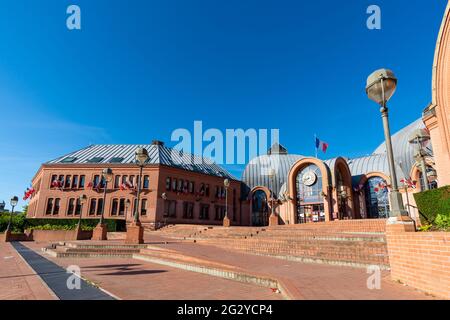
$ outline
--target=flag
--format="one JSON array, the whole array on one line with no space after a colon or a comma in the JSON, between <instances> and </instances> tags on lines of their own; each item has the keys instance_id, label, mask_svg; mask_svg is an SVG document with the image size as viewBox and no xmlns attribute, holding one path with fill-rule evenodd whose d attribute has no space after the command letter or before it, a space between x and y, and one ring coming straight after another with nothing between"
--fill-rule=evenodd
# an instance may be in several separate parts
<instances>
[{"instance_id":1,"label":"flag","mask_svg":"<svg viewBox=\"0 0 450 320\"><path fill-rule=\"evenodd\" d=\"M409 188L416 189L416 187L417 181L413 181L410 177L409 179L402 179L401 181L405 186Z\"/></svg>"},{"instance_id":2,"label":"flag","mask_svg":"<svg viewBox=\"0 0 450 320\"><path fill-rule=\"evenodd\" d=\"M327 150L329 145L326 142L322 141L316 137L315 139L316 149L319 149L322 150L325 154Z\"/></svg>"}]
</instances>

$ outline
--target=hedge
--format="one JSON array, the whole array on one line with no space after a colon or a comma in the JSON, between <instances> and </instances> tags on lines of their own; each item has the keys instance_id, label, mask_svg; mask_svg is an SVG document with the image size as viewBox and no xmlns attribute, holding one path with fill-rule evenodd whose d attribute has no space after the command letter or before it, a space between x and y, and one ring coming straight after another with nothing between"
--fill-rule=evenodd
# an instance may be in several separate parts
<instances>
[{"instance_id":1,"label":"hedge","mask_svg":"<svg viewBox=\"0 0 450 320\"><path fill-rule=\"evenodd\" d=\"M78 219L27 219L24 214L13 215L12 232L22 232L26 229L51 230L71 230L75 229L78 223ZM99 223L99 219L82 219L82 230L91 230ZM0 214L0 232L4 232L7 227L9 219L9 213ZM107 225L108 231L116 231L116 220L112 219L106 219L104 220Z\"/></svg>"},{"instance_id":2,"label":"hedge","mask_svg":"<svg viewBox=\"0 0 450 320\"><path fill-rule=\"evenodd\" d=\"M418 209L422 215L421 216L422 222L426 224L430 223L434 223L438 215L450 218L450 186L446 186L440 188L414 194L414 196Z\"/></svg>"}]
</instances>

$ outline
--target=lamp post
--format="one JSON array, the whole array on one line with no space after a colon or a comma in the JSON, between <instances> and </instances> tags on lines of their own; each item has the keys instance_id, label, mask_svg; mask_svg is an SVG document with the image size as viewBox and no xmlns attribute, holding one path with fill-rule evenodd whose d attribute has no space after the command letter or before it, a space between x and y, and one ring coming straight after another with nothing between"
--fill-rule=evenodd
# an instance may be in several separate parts
<instances>
[{"instance_id":1,"label":"lamp post","mask_svg":"<svg viewBox=\"0 0 450 320\"><path fill-rule=\"evenodd\" d=\"M81 230L82 217L83 205L87 199L87 196L83 194L84 195L80 195L78 201L79 199L80 205L80 214L77 228L80 230Z\"/></svg>"},{"instance_id":2,"label":"lamp post","mask_svg":"<svg viewBox=\"0 0 450 320\"><path fill-rule=\"evenodd\" d=\"M416 145L417 149L415 156L416 161L420 164L420 169L422 173L422 179L423 189L426 191L430 189L429 186L428 181L427 168L425 160L427 153L422 149L422 144L430 140L429 134L423 129L416 129L409 138L409 143Z\"/></svg>"},{"instance_id":3,"label":"lamp post","mask_svg":"<svg viewBox=\"0 0 450 320\"><path fill-rule=\"evenodd\" d=\"M14 210L18 203L18 198L19 197L15 196L11 198L10 203L11 207L12 207L9 220L6 231L8 233L12 232L11 231L12 219L14 212Z\"/></svg>"},{"instance_id":4,"label":"lamp post","mask_svg":"<svg viewBox=\"0 0 450 320\"><path fill-rule=\"evenodd\" d=\"M274 203L275 199L275 195L273 190L272 190L274 186L274 180L276 173L274 168L270 168L268 173L269 179L269 189L271 200L271 213L269 219L269 226L276 225L278 225L278 217L276 216L275 209L275 205Z\"/></svg>"},{"instance_id":5,"label":"lamp post","mask_svg":"<svg viewBox=\"0 0 450 320\"><path fill-rule=\"evenodd\" d=\"M381 107L380 111L382 116L386 146L390 175L392 189L390 194L391 206L391 214L396 217L407 216L408 214L404 207L402 197L398 189L397 178L395 167L391 137L389 124L387 103L394 93L397 85L397 79L391 70L381 69L372 73L367 80L366 92L369 98L379 104Z\"/></svg>"},{"instance_id":6,"label":"lamp post","mask_svg":"<svg viewBox=\"0 0 450 320\"><path fill-rule=\"evenodd\" d=\"M230 220L228 216L228 189L230 185L230 183L229 179L225 179L224 181L225 195L225 216L223 221L223 225L227 227L231 226L230 225Z\"/></svg>"},{"instance_id":7,"label":"lamp post","mask_svg":"<svg viewBox=\"0 0 450 320\"><path fill-rule=\"evenodd\" d=\"M139 223L140 222L139 217L139 206L141 189L142 181L142 177L143 169L145 165L145 162L149 159L148 152L145 148L138 148L135 152L135 158L136 162L140 169L138 182L137 197L137 204L135 207L134 217L134 221L135 223Z\"/></svg>"},{"instance_id":8,"label":"lamp post","mask_svg":"<svg viewBox=\"0 0 450 320\"><path fill-rule=\"evenodd\" d=\"M138 184L136 200L136 204L134 210L134 216L133 221L131 225L127 227L127 234L126 241L127 243L140 244L144 242L143 235L144 231L139 218L139 211L140 197L142 181L142 177L143 169L145 165L149 158L148 151L144 148L137 148L135 152L135 161L138 166L140 170L138 180Z\"/></svg>"},{"instance_id":9,"label":"lamp post","mask_svg":"<svg viewBox=\"0 0 450 320\"><path fill-rule=\"evenodd\" d=\"M92 240L107 240L107 227L105 223L104 222L104 215L106 204L106 196L108 183L112 180L113 176L113 172L111 168L106 168L102 170L102 176L104 183L103 202L100 220L97 226L95 227L93 231Z\"/></svg>"},{"instance_id":10,"label":"lamp post","mask_svg":"<svg viewBox=\"0 0 450 320\"><path fill-rule=\"evenodd\" d=\"M107 187L109 182L112 181L113 176L113 172L111 168L104 168L102 172L102 176L105 184L104 184L103 203L100 221L99 224L103 225L104 223L104 215L106 204L106 199Z\"/></svg>"}]
</instances>

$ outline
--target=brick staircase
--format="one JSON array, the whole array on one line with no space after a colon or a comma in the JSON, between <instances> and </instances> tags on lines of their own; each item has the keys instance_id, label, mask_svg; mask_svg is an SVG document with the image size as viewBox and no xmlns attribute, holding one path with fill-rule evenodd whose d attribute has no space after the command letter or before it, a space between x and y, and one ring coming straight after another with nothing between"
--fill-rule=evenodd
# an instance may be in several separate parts
<instances>
[{"instance_id":1,"label":"brick staircase","mask_svg":"<svg viewBox=\"0 0 450 320\"><path fill-rule=\"evenodd\" d=\"M132 258L133 254L138 253L142 249L147 247L147 245L133 245L117 243L93 243L87 242L83 243L59 242L43 248L42 251L51 256L59 258Z\"/></svg>"},{"instance_id":2,"label":"brick staircase","mask_svg":"<svg viewBox=\"0 0 450 320\"><path fill-rule=\"evenodd\" d=\"M158 231L161 236L189 241L194 241L200 244L212 245L225 249L259 255L270 256L282 259L311 263L319 263L358 267L365 267L369 265L377 265L384 269L389 269L389 263L385 236L386 220L348 220L346 221L336 221L321 223L256 228L236 227L227 228L219 227L204 227L188 225L177 225Z\"/></svg>"}]
</instances>

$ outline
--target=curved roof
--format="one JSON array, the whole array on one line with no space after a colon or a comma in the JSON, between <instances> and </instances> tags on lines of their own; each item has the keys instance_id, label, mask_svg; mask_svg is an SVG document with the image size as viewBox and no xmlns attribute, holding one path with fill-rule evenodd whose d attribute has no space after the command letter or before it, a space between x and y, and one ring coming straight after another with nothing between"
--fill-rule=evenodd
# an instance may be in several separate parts
<instances>
[{"instance_id":1,"label":"curved roof","mask_svg":"<svg viewBox=\"0 0 450 320\"><path fill-rule=\"evenodd\" d=\"M48 162L45 164L86 164L91 163L120 165L121 164L135 164L135 150L140 147L147 149L149 156L148 165L164 165L181 169L209 175L217 176L237 180L232 175L218 165L212 162L211 160L187 153L181 154L174 149L166 147L162 144L136 145L92 145L77 151L70 153ZM93 158L97 158L95 162L91 162Z\"/></svg>"},{"instance_id":2,"label":"curved roof","mask_svg":"<svg viewBox=\"0 0 450 320\"><path fill-rule=\"evenodd\" d=\"M353 185L359 183L360 177L365 174L373 172L380 172L386 175L386 176L390 176L389 167L386 153L382 154L374 154L369 156L347 160L352 175ZM396 171L398 183L407 176L401 166L397 163L395 163L396 167Z\"/></svg>"},{"instance_id":3,"label":"curved roof","mask_svg":"<svg viewBox=\"0 0 450 320\"><path fill-rule=\"evenodd\" d=\"M273 147L269 150L270 155L261 155L251 160L246 166L242 176L242 181L251 189L258 186L267 186L275 195L279 194L282 185L287 181L290 170L293 164L305 156L287 154L287 150L284 147L280 146L283 152L276 152L272 151ZM271 168L275 169L275 175L273 183L273 187L267 172Z\"/></svg>"},{"instance_id":4,"label":"curved roof","mask_svg":"<svg viewBox=\"0 0 450 320\"><path fill-rule=\"evenodd\" d=\"M405 175L409 176L411 169L415 163L414 154L417 152L414 144L409 143L410 136L418 129L424 129L425 126L421 118L420 118L415 121L399 131L392 136L392 143L395 162L402 168ZM386 154L386 148L385 143L382 143L374 152L373 154ZM428 153L432 154L431 141L427 141L424 146Z\"/></svg>"}]
</instances>

